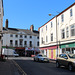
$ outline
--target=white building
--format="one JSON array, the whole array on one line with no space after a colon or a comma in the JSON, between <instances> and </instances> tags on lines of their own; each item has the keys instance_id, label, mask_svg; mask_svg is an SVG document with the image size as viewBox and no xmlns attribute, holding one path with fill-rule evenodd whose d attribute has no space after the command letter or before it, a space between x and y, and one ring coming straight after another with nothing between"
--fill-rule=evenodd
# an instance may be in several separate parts
<instances>
[{"instance_id":1,"label":"white building","mask_svg":"<svg viewBox=\"0 0 75 75\"><path fill-rule=\"evenodd\" d=\"M0 0L0 56L1 54L1 50L2 46L1 42L2 34L3 22L3 13L4 15L3 10L3 0Z\"/></svg>"},{"instance_id":2,"label":"white building","mask_svg":"<svg viewBox=\"0 0 75 75\"><path fill-rule=\"evenodd\" d=\"M68 52L73 53L75 52L75 3L73 3L73 4L57 15L42 26L40 28L40 46L41 52L45 54L46 55L51 59L56 59L56 56L60 53Z\"/></svg>"},{"instance_id":3,"label":"white building","mask_svg":"<svg viewBox=\"0 0 75 75\"><path fill-rule=\"evenodd\" d=\"M27 49L28 48L32 48L30 49L34 48L37 49L35 48L39 48L39 31L35 31L34 28L33 24L32 26L31 24L30 30L26 29L20 29L12 28L8 28L8 20L6 20L6 24L4 28L3 26L3 31L2 44L3 49L4 48L8 47L9 48L13 48L17 50L21 50L21 52L19 54L21 53L22 54L24 50L25 52L25 47ZM23 50L22 51L22 49L23 49Z\"/></svg>"}]
</instances>

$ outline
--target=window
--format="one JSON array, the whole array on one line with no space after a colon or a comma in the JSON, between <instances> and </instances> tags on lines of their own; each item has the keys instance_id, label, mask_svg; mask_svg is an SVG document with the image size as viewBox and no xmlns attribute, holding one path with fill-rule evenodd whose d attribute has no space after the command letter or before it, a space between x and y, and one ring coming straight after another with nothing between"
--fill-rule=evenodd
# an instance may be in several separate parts
<instances>
[{"instance_id":1,"label":"window","mask_svg":"<svg viewBox=\"0 0 75 75\"><path fill-rule=\"evenodd\" d=\"M10 37L13 37L12 33L11 35L10 33Z\"/></svg>"},{"instance_id":2,"label":"window","mask_svg":"<svg viewBox=\"0 0 75 75\"><path fill-rule=\"evenodd\" d=\"M51 22L51 29L53 26L53 22Z\"/></svg>"},{"instance_id":3,"label":"window","mask_svg":"<svg viewBox=\"0 0 75 75\"><path fill-rule=\"evenodd\" d=\"M18 35L15 35L15 37L18 37Z\"/></svg>"},{"instance_id":4,"label":"window","mask_svg":"<svg viewBox=\"0 0 75 75\"><path fill-rule=\"evenodd\" d=\"M39 39L39 36L36 38Z\"/></svg>"},{"instance_id":5,"label":"window","mask_svg":"<svg viewBox=\"0 0 75 75\"><path fill-rule=\"evenodd\" d=\"M22 38L22 35L20 35L20 38Z\"/></svg>"},{"instance_id":6,"label":"window","mask_svg":"<svg viewBox=\"0 0 75 75\"><path fill-rule=\"evenodd\" d=\"M71 28L71 36L75 36L75 25L72 25Z\"/></svg>"},{"instance_id":7,"label":"window","mask_svg":"<svg viewBox=\"0 0 75 75\"><path fill-rule=\"evenodd\" d=\"M30 47L32 47L32 41L30 41Z\"/></svg>"},{"instance_id":8,"label":"window","mask_svg":"<svg viewBox=\"0 0 75 75\"><path fill-rule=\"evenodd\" d=\"M53 41L53 32L51 35L51 41Z\"/></svg>"},{"instance_id":9,"label":"window","mask_svg":"<svg viewBox=\"0 0 75 75\"><path fill-rule=\"evenodd\" d=\"M2 43L3 46L3 40L1 41Z\"/></svg>"},{"instance_id":10,"label":"window","mask_svg":"<svg viewBox=\"0 0 75 75\"><path fill-rule=\"evenodd\" d=\"M48 37L46 35L46 42L48 42Z\"/></svg>"},{"instance_id":11,"label":"window","mask_svg":"<svg viewBox=\"0 0 75 75\"><path fill-rule=\"evenodd\" d=\"M62 39L66 38L65 37L65 30L63 28L62 31L61 36L62 34Z\"/></svg>"},{"instance_id":12,"label":"window","mask_svg":"<svg viewBox=\"0 0 75 75\"><path fill-rule=\"evenodd\" d=\"M24 37L27 38L26 34Z\"/></svg>"},{"instance_id":13,"label":"window","mask_svg":"<svg viewBox=\"0 0 75 75\"><path fill-rule=\"evenodd\" d=\"M43 29L42 27L42 31L43 33Z\"/></svg>"},{"instance_id":14,"label":"window","mask_svg":"<svg viewBox=\"0 0 75 75\"><path fill-rule=\"evenodd\" d=\"M62 23L64 20L64 15L62 13L61 18Z\"/></svg>"},{"instance_id":15,"label":"window","mask_svg":"<svg viewBox=\"0 0 75 75\"><path fill-rule=\"evenodd\" d=\"M13 40L10 40L10 44L12 47L13 43Z\"/></svg>"},{"instance_id":16,"label":"window","mask_svg":"<svg viewBox=\"0 0 75 75\"><path fill-rule=\"evenodd\" d=\"M21 39L19 44L22 45L23 39L22 41Z\"/></svg>"},{"instance_id":17,"label":"window","mask_svg":"<svg viewBox=\"0 0 75 75\"><path fill-rule=\"evenodd\" d=\"M37 46L39 46L39 40L37 43Z\"/></svg>"},{"instance_id":18,"label":"window","mask_svg":"<svg viewBox=\"0 0 75 75\"><path fill-rule=\"evenodd\" d=\"M47 24L46 26L46 32L47 30Z\"/></svg>"},{"instance_id":19,"label":"window","mask_svg":"<svg viewBox=\"0 0 75 75\"><path fill-rule=\"evenodd\" d=\"M70 17L73 16L72 9L70 9Z\"/></svg>"},{"instance_id":20,"label":"window","mask_svg":"<svg viewBox=\"0 0 75 75\"><path fill-rule=\"evenodd\" d=\"M66 36L68 39L69 35L69 30L67 26L66 31Z\"/></svg>"},{"instance_id":21,"label":"window","mask_svg":"<svg viewBox=\"0 0 75 75\"><path fill-rule=\"evenodd\" d=\"M18 45L18 41L16 39L15 44L16 45Z\"/></svg>"},{"instance_id":22,"label":"window","mask_svg":"<svg viewBox=\"0 0 75 75\"><path fill-rule=\"evenodd\" d=\"M24 45L27 45L27 41L24 41Z\"/></svg>"},{"instance_id":23,"label":"window","mask_svg":"<svg viewBox=\"0 0 75 75\"><path fill-rule=\"evenodd\" d=\"M41 42L43 45L43 38L41 38Z\"/></svg>"},{"instance_id":24,"label":"window","mask_svg":"<svg viewBox=\"0 0 75 75\"><path fill-rule=\"evenodd\" d=\"M32 38L32 36L29 37Z\"/></svg>"}]
</instances>

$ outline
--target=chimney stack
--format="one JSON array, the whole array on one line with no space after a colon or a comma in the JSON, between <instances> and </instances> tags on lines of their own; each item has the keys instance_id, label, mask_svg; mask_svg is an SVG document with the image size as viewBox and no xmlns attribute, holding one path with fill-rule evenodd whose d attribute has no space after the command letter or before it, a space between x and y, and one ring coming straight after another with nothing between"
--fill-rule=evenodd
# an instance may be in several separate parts
<instances>
[{"instance_id":1,"label":"chimney stack","mask_svg":"<svg viewBox=\"0 0 75 75\"><path fill-rule=\"evenodd\" d=\"M6 19L5 24L5 28L8 28L8 19Z\"/></svg>"},{"instance_id":2,"label":"chimney stack","mask_svg":"<svg viewBox=\"0 0 75 75\"><path fill-rule=\"evenodd\" d=\"M34 26L32 24L30 27L31 32L32 31L34 30Z\"/></svg>"}]
</instances>

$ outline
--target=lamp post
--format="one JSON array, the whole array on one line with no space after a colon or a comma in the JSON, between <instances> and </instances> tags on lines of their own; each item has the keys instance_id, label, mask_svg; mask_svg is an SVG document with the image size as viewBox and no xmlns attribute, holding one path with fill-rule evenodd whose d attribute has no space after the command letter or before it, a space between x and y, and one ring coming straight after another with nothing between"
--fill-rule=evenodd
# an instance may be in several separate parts
<instances>
[{"instance_id":1,"label":"lamp post","mask_svg":"<svg viewBox=\"0 0 75 75\"><path fill-rule=\"evenodd\" d=\"M53 16L51 15L55 16L56 20L56 37L57 49L57 57L58 55L58 36L57 25L57 14L56 16L52 14L49 14L49 16Z\"/></svg>"}]
</instances>

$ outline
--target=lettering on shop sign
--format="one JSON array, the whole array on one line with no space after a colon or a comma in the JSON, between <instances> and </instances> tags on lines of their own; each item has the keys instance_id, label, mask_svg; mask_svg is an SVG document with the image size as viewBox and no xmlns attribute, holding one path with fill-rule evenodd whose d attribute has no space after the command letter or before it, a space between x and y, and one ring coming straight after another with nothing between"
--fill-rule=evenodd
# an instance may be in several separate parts
<instances>
[{"instance_id":1,"label":"lettering on shop sign","mask_svg":"<svg viewBox=\"0 0 75 75\"><path fill-rule=\"evenodd\" d=\"M69 47L67 44L66 47Z\"/></svg>"}]
</instances>

